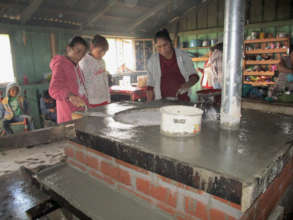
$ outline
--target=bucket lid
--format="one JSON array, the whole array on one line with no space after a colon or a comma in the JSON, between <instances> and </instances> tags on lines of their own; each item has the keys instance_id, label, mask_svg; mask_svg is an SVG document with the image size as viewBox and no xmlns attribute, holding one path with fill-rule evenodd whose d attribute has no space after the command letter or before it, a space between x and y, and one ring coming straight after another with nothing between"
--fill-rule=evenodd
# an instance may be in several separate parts
<instances>
[{"instance_id":1,"label":"bucket lid","mask_svg":"<svg viewBox=\"0 0 293 220\"><path fill-rule=\"evenodd\" d=\"M169 106L161 107L160 109L161 113L164 113L174 115L180 115L189 116L202 115L203 113L204 112L200 109L195 107L190 106L176 105L171 105Z\"/></svg>"}]
</instances>

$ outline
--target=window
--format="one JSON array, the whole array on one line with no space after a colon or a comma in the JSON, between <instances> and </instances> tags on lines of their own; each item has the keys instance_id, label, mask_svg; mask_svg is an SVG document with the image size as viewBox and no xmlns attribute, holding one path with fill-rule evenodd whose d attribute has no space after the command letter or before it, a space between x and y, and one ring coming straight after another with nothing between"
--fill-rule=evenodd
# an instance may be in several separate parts
<instances>
[{"instance_id":1,"label":"window","mask_svg":"<svg viewBox=\"0 0 293 220\"><path fill-rule=\"evenodd\" d=\"M114 74L122 72L129 72L130 70L134 71L135 69L135 61L134 48L134 44L133 40L125 39L111 38L107 38L107 40L109 44L109 49L106 54L104 58L106 65L106 69L111 73L109 74Z\"/></svg>"},{"instance_id":2,"label":"window","mask_svg":"<svg viewBox=\"0 0 293 220\"><path fill-rule=\"evenodd\" d=\"M9 35L5 34L0 34L0 49L1 47L0 54L0 64L1 70L0 79L0 83L6 83L15 81L14 72L12 62L12 57L10 43Z\"/></svg>"}]
</instances>

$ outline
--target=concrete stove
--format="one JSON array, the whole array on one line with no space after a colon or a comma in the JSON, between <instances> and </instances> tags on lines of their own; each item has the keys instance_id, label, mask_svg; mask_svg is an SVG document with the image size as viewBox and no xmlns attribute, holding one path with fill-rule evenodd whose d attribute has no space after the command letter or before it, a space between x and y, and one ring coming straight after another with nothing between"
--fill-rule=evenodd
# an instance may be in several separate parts
<instances>
[{"instance_id":1,"label":"concrete stove","mask_svg":"<svg viewBox=\"0 0 293 220\"><path fill-rule=\"evenodd\" d=\"M118 113L130 109L153 108L175 103L157 102L146 105L142 103L116 103L90 110L87 116L75 122L77 138L67 143L66 152L69 165L90 176L103 181L118 190L122 190L141 198L177 219L218 219L266 219L293 178L293 147L292 143L293 135L293 118L281 115L277 115L249 110L243 110L241 123L239 131L230 131L222 130L218 122L203 122L201 132L198 136L185 138L168 137L161 135L159 126L142 126L134 124L128 124L115 120ZM92 111L94 116L90 116Z\"/></svg>"}]
</instances>

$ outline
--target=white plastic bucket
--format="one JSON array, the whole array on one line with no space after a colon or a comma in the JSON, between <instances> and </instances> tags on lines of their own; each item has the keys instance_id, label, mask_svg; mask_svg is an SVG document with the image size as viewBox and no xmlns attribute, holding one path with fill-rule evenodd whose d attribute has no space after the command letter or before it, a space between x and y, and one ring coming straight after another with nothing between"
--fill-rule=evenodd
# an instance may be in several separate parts
<instances>
[{"instance_id":1,"label":"white plastic bucket","mask_svg":"<svg viewBox=\"0 0 293 220\"><path fill-rule=\"evenodd\" d=\"M169 136L193 136L199 133L201 129L201 123L203 111L201 109L194 107L179 105L174 105L170 106L162 107L160 109L161 115L161 119L160 130L162 134Z\"/></svg>"}]
</instances>

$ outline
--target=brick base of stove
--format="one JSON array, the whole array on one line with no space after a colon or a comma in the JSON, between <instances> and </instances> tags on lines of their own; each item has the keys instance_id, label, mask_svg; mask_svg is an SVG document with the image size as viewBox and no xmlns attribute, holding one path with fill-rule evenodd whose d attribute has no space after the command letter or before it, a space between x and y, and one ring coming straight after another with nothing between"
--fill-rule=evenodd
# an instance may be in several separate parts
<instances>
[{"instance_id":1,"label":"brick base of stove","mask_svg":"<svg viewBox=\"0 0 293 220\"><path fill-rule=\"evenodd\" d=\"M115 190L127 192L145 201L151 205L159 208L170 215L177 220L234 220L238 219L245 220L265 220L277 203L290 182L293 178L293 160L284 168L280 176L275 179L266 192L259 197L253 205L245 213L241 212L241 206L221 198L191 187L154 173L135 166L102 153L74 142L69 142L65 148L65 153L67 156L67 163L73 167L81 171L86 173L99 181L103 182Z\"/></svg>"}]
</instances>

